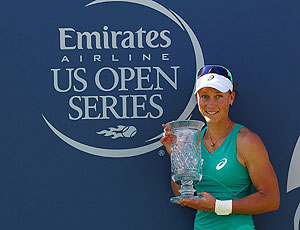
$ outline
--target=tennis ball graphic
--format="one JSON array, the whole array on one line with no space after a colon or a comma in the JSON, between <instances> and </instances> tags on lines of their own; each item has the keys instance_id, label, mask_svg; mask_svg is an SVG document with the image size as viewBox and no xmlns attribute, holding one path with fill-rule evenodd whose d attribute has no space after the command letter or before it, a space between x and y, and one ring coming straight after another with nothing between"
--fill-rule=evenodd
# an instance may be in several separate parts
<instances>
[{"instance_id":1,"label":"tennis ball graphic","mask_svg":"<svg viewBox=\"0 0 300 230\"><path fill-rule=\"evenodd\" d=\"M137 133L137 129L133 126L125 126L122 131L122 135L125 137L132 137Z\"/></svg>"}]
</instances>

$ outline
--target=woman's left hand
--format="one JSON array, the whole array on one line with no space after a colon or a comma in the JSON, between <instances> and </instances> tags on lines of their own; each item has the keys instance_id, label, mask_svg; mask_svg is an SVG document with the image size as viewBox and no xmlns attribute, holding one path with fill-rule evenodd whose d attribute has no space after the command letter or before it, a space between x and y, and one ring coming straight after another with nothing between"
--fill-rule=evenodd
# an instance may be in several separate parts
<instances>
[{"instance_id":1,"label":"woman's left hand","mask_svg":"<svg viewBox=\"0 0 300 230\"><path fill-rule=\"evenodd\" d=\"M194 200L181 200L177 203L180 204L182 206L186 206L194 209L209 212L214 212L215 210L215 204L216 198L210 194L206 192L202 192L197 195L204 197L202 198L204 199Z\"/></svg>"}]
</instances>

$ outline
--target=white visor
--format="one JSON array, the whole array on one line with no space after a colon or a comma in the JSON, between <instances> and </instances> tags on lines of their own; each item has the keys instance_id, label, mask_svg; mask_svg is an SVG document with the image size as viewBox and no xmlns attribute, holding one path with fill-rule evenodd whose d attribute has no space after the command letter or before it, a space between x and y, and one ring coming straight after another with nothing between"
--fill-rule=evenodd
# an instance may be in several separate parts
<instances>
[{"instance_id":1,"label":"white visor","mask_svg":"<svg viewBox=\"0 0 300 230\"><path fill-rule=\"evenodd\" d=\"M201 89L205 87L209 87L214 88L223 93L226 93L229 89L232 93L233 89L233 85L231 81L227 78L221 75L213 73L209 73L202 76L198 79L196 81L195 94Z\"/></svg>"}]
</instances>

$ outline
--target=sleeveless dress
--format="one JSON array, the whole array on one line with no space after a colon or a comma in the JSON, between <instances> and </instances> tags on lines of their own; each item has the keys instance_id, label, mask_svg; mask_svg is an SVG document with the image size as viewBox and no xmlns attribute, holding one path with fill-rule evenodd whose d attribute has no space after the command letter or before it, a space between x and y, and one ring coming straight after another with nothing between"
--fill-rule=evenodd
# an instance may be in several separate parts
<instances>
[{"instance_id":1,"label":"sleeveless dress","mask_svg":"<svg viewBox=\"0 0 300 230\"><path fill-rule=\"evenodd\" d=\"M203 176L201 181L197 184L195 186L197 193L202 192L207 192L214 196L218 200L232 200L241 198L253 193L253 186L247 170L244 166L240 164L237 158L236 141L238 133L243 126L237 123L220 146L214 152L209 153L203 143L203 137L206 130L206 126L201 132L201 150L203 161ZM206 212L198 210L197 211L194 224L194 230L255 230L252 215L236 214L232 214L225 216L218 215L213 212Z\"/></svg>"}]
</instances>

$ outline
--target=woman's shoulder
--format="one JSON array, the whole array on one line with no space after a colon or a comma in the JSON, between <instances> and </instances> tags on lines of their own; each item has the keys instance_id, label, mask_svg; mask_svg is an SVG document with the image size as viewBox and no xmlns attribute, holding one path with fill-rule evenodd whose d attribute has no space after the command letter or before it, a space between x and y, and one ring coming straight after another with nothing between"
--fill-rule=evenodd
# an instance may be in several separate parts
<instances>
[{"instance_id":1,"label":"woman's shoulder","mask_svg":"<svg viewBox=\"0 0 300 230\"><path fill-rule=\"evenodd\" d=\"M244 126L242 126L237 136L237 141L241 143L239 144L252 144L258 141L261 141L260 137L256 133L252 131L248 128Z\"/></svg>"},{"instance_id":2,"label":"woman's shoulder","mask_svg":"<svg viewBox=\"0 0 300 230\"><path fill-rule=\"evenodd\" d=\"M244 158L253 157L261 154L265 154L266 152L265 146L264 145L261 139L258 134L257 134L246 127L242 127L240 131L237 136L237 148L238 152L242 153L242 155Z\"/></svg>"}]
</instances>

